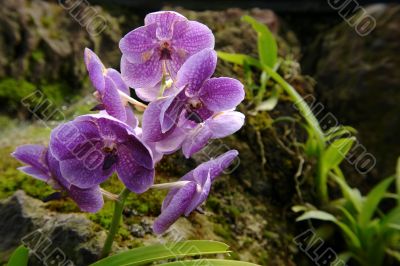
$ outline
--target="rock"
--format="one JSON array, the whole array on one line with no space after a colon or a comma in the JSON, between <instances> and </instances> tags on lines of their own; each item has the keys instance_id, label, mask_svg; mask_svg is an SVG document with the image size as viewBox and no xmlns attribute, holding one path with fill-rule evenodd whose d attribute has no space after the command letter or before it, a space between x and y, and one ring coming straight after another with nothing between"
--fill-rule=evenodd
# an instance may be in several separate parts
<instances>
[{"instance_id":1,"label":"rock","mask_svg":"<svg viewBox=\"0 0 400 266\"><path fill-rule=\"evenodd\" d=\"M131 234L135 237L143 238L145 234L145 232L142 226L137 224L133 224L128 227L130 232L131 232Z\"/></svg>"},{"instance_id":2,"label":"rock","mask_svg":"<svg viewBox=\"0 0 400 266\"><path fill-rule=\"evenodd\" d=\"M23 243L31 249L30 265L45 265L58 257L58 262L73 263L67 265L87 265L98 259L102 245L105 239L105 232L99 229L99 227L87 219L85 215L72 213L64 214L50 212L45 208L45 204L38 200L28 196L22 191L17 191L14 195L7 199L0 201L0 254L2 259L7 259L8 255L18 246Z\"/></svg>"},{"instance_id":3,"label":"rock","mask_svg":"<svg viewBox=\"0 0 400 266\"><path fill-rule=\"evenodd\" d=\"M371 153L376 159L377 163L371 172L364 169L373 183L394 173L397 157L400 153L400 140L399 136L400 114L400 59L399 54L400 46L400 5L387 5L381 4L368 7L367 11L375 18L377 24L375 29L367 36L361 37L345 21L328 32L322 34L320 41L310 48L315 55L310 64L314 66L310 71L315 73L315 77L318 82L317 87L318 100L326 106L325 112L331 111L338 119L340 124L354 126L358 131L358 139L365 148L365 152ZM348 167L347 172L361 180L354 164Z\"/></svg>"},{"instance_id":4,"label":"rock","mask_svg":"<svg viewBox=\"0 0 400 266\"><path fill-rule=\"evenodd\" d=\"M83 59L84 48L89 47L99 54L104 63L109 66L119 68L120 54L118 43L122 35L119 18L112 16L98 6L91 5L86 1L63 1L21 0L16 1L8 0L2 0L0 14L0 82L5 79L23 80L35 85L37 90L41 90L48 97L63 90L63 99L67 104L82 90L87 83L87 74ZM13 93L11 88L7 88L10 93L3 93L0 97L0 111L11 114L18 110L27 112L26 108L11 107L7 102L14 94L19 95L17 92ZM59 86L53 90L46 91L45 86ZM21 107L20 99L12 100ZM30 92L20 98L28 96Z\"/></svg>"},{"instance_id":5,"label":"rock","mask_svg":"<svg viewBox=\"0 0 400 266\"><path fill-rule=\"evenodd\" d=\"M204 11L200 12L177 8L176 10L184 15L189 19L198 21L207 25L214 33L216 42L215 49L227 52L234 52L247 54L253 56L257 56L257 34L248 23L241 21L241 18L245 15L249 15L266 24L273 33L277 36L279 43L279 54L284 57L290 54L293 58L298 59L300 55L300 47L297 39L294 33L288 29L288 28L272 10L255 8L248 10L234 8L230 8L225 10L213 11ZM217 64L216 76L221 76L225 75L232 76L233 72L236 75L240 73L233 71L231 65L221 60Z\"/></svg>"}]
</instances>

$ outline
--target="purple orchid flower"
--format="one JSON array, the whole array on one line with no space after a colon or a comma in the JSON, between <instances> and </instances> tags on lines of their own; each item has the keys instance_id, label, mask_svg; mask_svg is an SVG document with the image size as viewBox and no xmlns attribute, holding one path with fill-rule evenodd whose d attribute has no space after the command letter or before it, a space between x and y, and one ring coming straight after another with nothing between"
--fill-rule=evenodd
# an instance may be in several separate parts
<instances>
[{"instance_id":1,"label":"purple orchid flower","mask_svg":"<svg viewBox=\"0 0 400 266\"><path fill-rule=\"evenodd\" d=\"M110 115L134 127L138 126L138 121L134 114L132 109L128 104L128 103L121 98L119 91L129 96L130 94L129 88L122 78L120 73L114 69L110 68L106 69L99 58L92 50L85 48L84 57L85 62L89 75L90 80L97 91L97 93L100 103L95 109L104 109Z\"/></svg>"},{"instance_id":2,"label":"purple orchid flower","mask_svg":"<svg viewBox=\"0 0 400 266\"><path fill-rule=\"evenodd\" d=\"M70 122L60 125L52 131L49 147L52 154L59 162L61 175L70 183L82 189L89 188L99 184L106 180L112 173L116 171L120 179L128 189L136 193L141 193L147 190L154 182L154 166L153 157L151 151L134 133L129 126L103 112L95 115L87 115L81 116Z\"/></svg>"},{"instance_id":3,"label":"purple orchid flower","mask_svg":"<svg viewBox=\"0 0 400 266\"><path fill-rule=\"evenodd\" d=\"M214 139L223 138L236 132L243 126L245 118L244 114L236 111L227 111L218 113L201 123L197 123L190 120L181 119L174 131L164 139L156 143L155 149L159 152L165 154L170 154L182 148L182 152L186 158L190 158L195 153L199 151L204 147L205 147L210 139ZM182 123L183 120L185 124Z\"/></svg>"},{"instance_id":4,"label":"purple orchid flower","mask_svg":"<svg viewBox=\"0 0 400 266\"><path fill-rule=\"evenodd\" d=\"M96 212L101 209L104 203L103 197L99 186L97 185L89 188L83 189L73 185L63 178L61 174L59 164L45 146L39 145L24 145L17 148L12 154L11 156L28 165L17 168L21 171L35 178L47 183L57 190L61 190L67 193L70 198L75 201L82 211L91 212Z\"/></svg>"},{"instance_id":5,"label":"purple orchid flower","mask_svg":"<svg viewBox=\"0 0 400 266\"><path fill-rule=\"evenodd\" d=\"M214 48L214 37L210 29L205 25L195 21L189 21L184 16L172 11L162 11L148 14L145 18L145 25L134 30L125 35L120 41L119 46L123 55L121 61L121 72L124 79L130 87L139 88L153 88L167 75L174 80L178 71L187 58L196 53L206 48Z\"/></svg>"},{"instance_id":6,"label":"purple orchid flower","mask_svg":"<svg viewBox=\"0 0 400 266\"><path fill-rule=\"evenodd\" d=\"M179 88L178 92L174 95L170 97L165 97L150 103L143 116L143 133L145 141L157 142L162 140L169 136L177 126L180 119L190 120L196 123L201 123L217 113L228 110L234 109L244 98L244 91L243 86L238 80L226 77L214 78L210 78L215 70L217 59L216 52L210 49L205 49L191 57L186 61L178 72L177 79L175 86Z\"/></svg>"},{"instance_id":7,"label":"purple orchid flower","mask_svg":"<svg viewBox=\"0 0 400 266\"><path fill-rule=\"evenodd\" d=\"M176 187L170 190L163 202L160 216L155 221L153 225L153 231L157 234L162 234L182 215L189 216L190 213L199 208L199 207L207 198L210 191L212 182L227 168L238 155L237 150L231 150L216 158L201 164L181 178L180 181L176 182Z\"/></svg>"}]
</instances>

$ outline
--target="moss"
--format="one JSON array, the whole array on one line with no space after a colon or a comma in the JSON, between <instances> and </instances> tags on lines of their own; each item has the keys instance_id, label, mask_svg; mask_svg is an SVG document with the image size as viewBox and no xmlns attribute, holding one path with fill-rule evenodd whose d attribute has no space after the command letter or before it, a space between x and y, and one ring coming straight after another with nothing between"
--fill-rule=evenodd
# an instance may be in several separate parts
<instances>
[{"instance_id":1,"label":"moss","mask_svg":"<svg viewBox=\"0 0 400 266\"><path fill-rule=\"evenodd\" d=\"M34 50L31 55L32 60L35 62L40 63L44 61L45 55L43 51L39 50Z\"/></svg>"},{"instance_id":2,"label":"moss","mask_svg":"<svg viewBox=\"0 0 400 266\"><path fill-rule=\"evenodd\" d=\"M227 240L231 240L232 238L232 233L227 224L221 225L223 224L214 224L214 228L213 228L215 233L223 238Z\"/></svg>"},{"instance_id":3,"label":"moss","mask_svg":"<svg viewBox=\"0 0 400 266\"><path fill-rule=\"evenodd\" d=\"M35 85L25 80L18 80L10 78L7 78L0 80L0 103L4 103L6 105L7 111L15 111L21 104L21 100L31 94L35 92L36 89Z\"/></svg>"},{"instance_id":4,"label":"moss","mask_svg":"<svg viewBox=\"0 0 400 266\"><path fill-rule=\"evenodd\" d=\"M3 130L7 128L11 128L15 127L16 123L16 121L7 116L1 115L0 116L0 128Z\"/></svg>"},{"instance_id":5,"label":"moss","mask_svg":"<svg viewBox=\"0 0 400 266\"><path fill-rule=\"evenodd\" d=\"M44 82L41 84L34 84L26 80L20 79L7 78L0 80L0 102L7 113L12 114L16 112L33 115L33 112L35 117L43 118L47 118L63 105L68 100L72 100L72 97L69 96L70 92L70 88L64 83L48 83ZM38 60L40 57L40 53L34 53ZM49 117L53 120L61 117Z\"/></svg>"}]
</instances>

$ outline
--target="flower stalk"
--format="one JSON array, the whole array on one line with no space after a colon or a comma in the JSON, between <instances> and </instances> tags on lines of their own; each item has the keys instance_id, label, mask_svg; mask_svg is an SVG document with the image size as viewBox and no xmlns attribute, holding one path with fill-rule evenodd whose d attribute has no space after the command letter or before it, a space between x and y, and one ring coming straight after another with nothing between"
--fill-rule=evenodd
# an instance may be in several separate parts
<instances>
[{"instance_id":1,"label":"flower stalk","mask_svg":"<svg viewBox=\"0 0 400 266\"><path fill-rule=\"evenodd\" d=\"M143 110L147 108L147 105L144 104L134 99L128 95L121 91L119 89L118 92L121 98L126 101L138 108Z\"/></svg>"},{"instance_id":2,"label":"flower stalk","mask_svg":"<svg viewBox=\"0 0 400 266\"><path fill-rule=\"evenodd\" d=\"M108 235L104 244L101 256L103 258L108 256L111 250L114 240L116 233L117 233L120 226L122 215L123 210L125 202L130 192L128 188L124 188L120 194L119 193L118 199L115 203L114 211L112 220Z\"/></svg>"}]
</instances>

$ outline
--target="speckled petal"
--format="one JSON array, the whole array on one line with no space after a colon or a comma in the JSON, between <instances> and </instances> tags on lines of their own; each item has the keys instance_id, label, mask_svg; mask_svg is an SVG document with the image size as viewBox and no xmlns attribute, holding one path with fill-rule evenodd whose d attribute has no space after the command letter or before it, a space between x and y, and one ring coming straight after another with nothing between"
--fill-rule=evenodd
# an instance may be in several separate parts
<instances>
[{"instance_id":1,"label":"speckled petal","mask_svg":"<svg viewBox=\"0 0 400 266\"><path fill-rule=\"evenodd\" d=\"M171 134L173 130L163 133L161 129L160 118L161 111L164 103L166 99L162 99L150 103L146 109L143 115L142 127L143 131L143 137L142 137L145 142L154 142L159 141Z\"/></svg>"},{"instance_id":2,"label":"speckled petal","mask_svg":"<svg viewBox=\"0 0 400 266\"><path fill-rule=\"evenodd\" d=\"M219 78L213 78L206 81L201 89L199 93L199 97L209 110L216 112L232 109L236 107L244 98L245 93L244 92L243 86L238 80L230 78L224 77Z\"/></svg>"},{"instance_id":3,"label":"speckled petal","mask_svg":"<svg viewBox=\"0 0 400 266\"><path fill-rule=\"evenodd\" d=\"M110 78L114 83L117 89L123 92L128 95L130 95L129 87L127 85L123 79L120 73L114 69L110 68L108 68L106 74L106 76Z\"/></svg>"},{"instance_id":4,"label":"speckled petal","mask_svg":"<svg viewBox=\"0 0 400 266\"><path fill-rule=\"evenodd\" d=\"M89 75L89 77L92 83L96 90L98 90L101 95L103 93L105 84L104 77L103 73L105 69L104 66L99 58L93 51L88 48L85 48L84 55L84 59Z\"/></svg>"},{"instance_id":5,"label":"speckled petal","mask_svg":"<svg viewBox=\"0 0 400 266\"><path fill-rule=\"evenodd\" d=\"M207 125L213 133L212 138L222 138L230 135L238 131L243 125L245 120L245 116L241 113L236 111L226 111L228 112L223 112L216 115L212 118L206 121Z\"/></svg>"},{"instance_id":6,"label":"speckled petal","mask_svg":"<svg viewBox=\"0 0 400 266\"><path fill-rule=\"evenodd\" d=\"M148 14L145 18L145 25L149 25L153 24L157 25L156 37L160 40L169 39L172 37L174 24L178 22L179 21L183 21L187 20L185 17L178 13L173 11L158 11L160 12L155 12Z\"/></svg>"},{"instance_id":7,"label":"speckled petal","mask_svg":"<svg viewBox=\"0 0 400 266\"><path fill-rule=\"evenodd\" d=\"M217 61L217 56L215 51L211 49L205 49L200 52L192 56L183 64L181 68L178 72L176 82L176 86L180 88L182 87L186 87L186 94L190 97L198 94L201 87L204 82L211 77L215 70Z\"/></svg>"},{"instance_id":8,"label":"speckled petal","mask_svg":"<svg viewBox=\"0 0 400 266\"><path fill-rule=\"evenodd\" d=\"M155 101L159 95L160 93L161 88L161 84L159 83L154 86L155 87L143 88L135 88L135 92L138 97L142 100L148 102Z\"/></svg>"},{"instance_id":9,"label":"speckled petal","mask_svg":"<svg viewBox=\"0 0 400 266\"><path fill-rule=\"evenodd\" d=\"M133 128L133 129L137 127L139 123L138 119L135 114L131 107L129 106L125 106L126 115L127 117L126 124Z\"/></svg>"},{"instance_id":10,"label":"speckled petal","mask_svg":"<svg viewBox=\"0 0 400 266\"><path fill-rule=\"evenodd\" d=\"M60 125L53 130L51 134L50 139L49 148L54 157L58 160L62 160L71 159L83 156L82 153L87 150L96 145L101 138L98 129L94 123L95 122L84 120L79 121L71 121Z\"/></svg>"},{"instance_id":11,"label":"speckled petal","mask_svg":"<svg viewBox=\"0 0 400 266\"><path fill-rule=\"evenodd\" d=\"M115 84L112 79L107 76L105 78L105 87L104 94L102 98L102 100L104 107L108 114L125 123L127 119L125 107L118 92L118 90Z\"/></svg>"},{"instance_id":12,"label":"speckled petal","mask_svg":"<svg viewBox=\"0 0 400 266\"><path fill-rule=\"evenodd\" d=\"M212 136L212 133L208 127L204 125L200 125L189 135L188 135L182 145L182 151L183 153L186 158L190 158L193 154L199 151L206 146L209 140Z\"/></svg>"},{"instance_id":13,"label":"speckled petal","mask_svg":"<svg viewBox=\"0 0 400 266\"><path fill-rule=\"evenodd\" d=\"M176 127L179 118L185 106L187 99L185 95L185 92L183 90L179 92L174 96L171 96L166 99L161 107L160 118L161 129L162 133L165 133L171 130Z\"/></svg>"},{"instance_id":14,"label":"speckled petal","mask_svg":"<svg viewBox=\"0 0 400 266\"><path fill-rule=\"evenodd\" d=\"M80 188L86 189L98 185L106 180L114 171L114 166L103 170L103 166L105 157L99 150L96 154L95 150L93 153L82 159L74 159L64 160L60 162L60 170L61 174L67 181L76 186Z\"/></svg>"},{"instance_id":15,"label":"speckled petal","mask_svg":"<svg viewBox=\"0 0 400 266\"><path fill-rule=\"evenodd\" d=\"M196 191L196 182L190 182L183 187L179 189L169 202L169 204L165 206L163 210L159 216L155 219L153 226L153 231L157 234L161 234L165 232L172 224L178 220L180 216L184 214L185 211L188 207L193 199L194 195Z\"/></svg>"},{"instance_id":16,"label":"speckled petal","mask_svg":"<svg viewBox=\"0 0 400 266\"><path fill-rule=\"evenodd\" d=\"M28 165L18 168L19 170L24 172L29 175L41 180L46 181L50 178L50 173L48 167L46 158L47 148L42 145L23 145L18 147L11 155L18 160Z\"/></svg>"},{"instance_id":17,"label":"speckled petal","mask_svg":"<svg viewBox=\"0 0 400 266\"><path fill-rule=\"evenodd\" d=\"M121 71L122 77L125 81L127 85L133 88L151 88L161 81L162 75L162 65L158 54L153 54L146 62L142 63L132 63L123 55L121 59Z\"/></svg>"},{"instance_id":18,"label":"speckled petal","mask_svg":"<svg viewBox=\"0 0 400 266\"><path fill-rule=\"evenodd\" d=\"M204 49L208 48L213 49L215 42L214 36L211 30L205 25L196 21L184 21L182 22L177 22L174 28L174 32L173 39L174 49L178 51L181 49L184 52L179 52L182 54L186 53L190 56Z\"/></svg>"},{"instance_id":19,"label":"speckled petal","mask_svg":"<svg viewBox=\"0 0 400 266\"><path fill-rule=\"evenodd\" d=\"M155 173L154 168L147 168L142 166L143 162L140 157L138 159L138 153L134 149L133 145L120 145L118 148L118 160L116 168L119 177L128 189L136 193L142 193L146 191L153 185L154 181L154 175ZM145 154L142 154L141 157L146 156ZM151 156L148 151L148 156ZM142 163L138 164L140 160Z\"/></svg>"},{"instance_id":20,"label":"speckled petal","mask_svg":"<svg viewBox=\"0 0 400 266\"><path fill-rule=\"evenodd\" d=\"M195 191L197 192L193 198L190 204L185 211L184 215L187 216L196 209L203 203L206 201L210 192L212 182L210 176L210 171L201 171L195 170L193 174L196 183L200 185L196 188L200 188L202 189Z\"/></svg>"},{"instance_id":21,"label":"speckled petal","mask_svg":"<svg viewBox=\"0 0 400 266\"><path fill-rule=\"evenodd\" d=\"M147 61L149 57L153 54L153 50L158 44L156 37L157 24L152 24L137 28L128 33L121 39L119 43L119 47L123 55L127 57L130 62L135 63L143 63Z\"/></svg>"},{"instance_id":22,"label":"speckled petal","mask_svg":"<svg viewBox=\"0 0 400 266\"><path fill-rule=\"evenodd\" d=\"M71 199L75 201L81 210L87 212L94 213L98 211L103 207L104 203L103 195L102 194L99 186L95 186L91 188L86 189L82 189L78 187L74 186L70 186L72 187L68 190L68 194Z\"/></svg>"}]
</instances>

